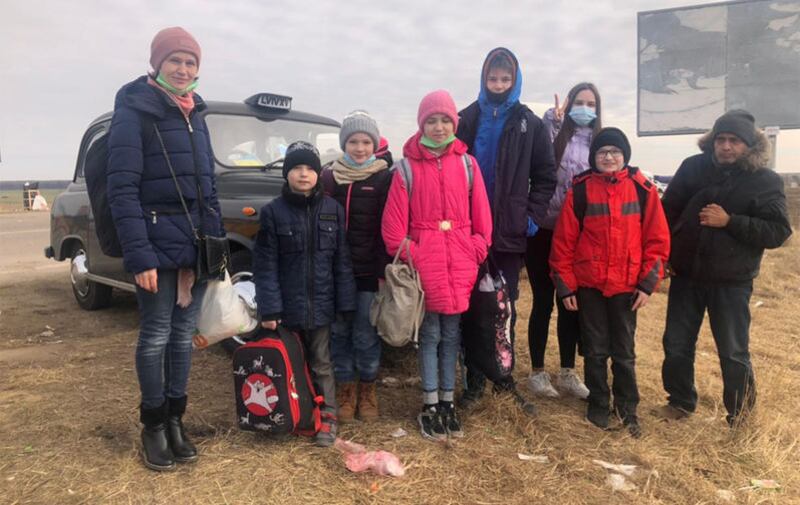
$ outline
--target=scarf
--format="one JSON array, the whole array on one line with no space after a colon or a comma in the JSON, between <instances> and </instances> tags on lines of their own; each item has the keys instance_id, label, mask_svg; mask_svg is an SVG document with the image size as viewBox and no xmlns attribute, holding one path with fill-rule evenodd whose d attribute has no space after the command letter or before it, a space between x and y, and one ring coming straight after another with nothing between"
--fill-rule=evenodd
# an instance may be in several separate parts
<instances>
[{"instance_id":1,"label":"scarf","mask_svg":"<svg viewBox=\"0 0 800 505\"><path fill-rule=\"evenodd\" d=\"M177 299L176 304L182 308L187 308L192 302L192 288L195 282L195 274L193 270L189 268L182 268L178 270L177 289Z\"/></svg>"},{"instance_id":2,"label":"scarf","mask_svg":"<svg viewBox=\"0 0 800 505\"><path fill-rule=\"evenodd\" d=\"M160 90L168 96L180 109L184 116L188 118L195 106L194 97L194 92L192 91L186 93L182 96L177 95L164 87L153 79L152 77L148 77L147 83Z\"/></svg>"},{"instance_id":3,"label":"scarf","mask_svg":"<svg viewBox=\"0 0 800 505\"><path fill-rule=\"evenodd\" d=\"M371 164L364 168L356 168L348 164L343 157L333 163L332 168L334 179L337 184L349 184L365 180L372 175L388 168L387 162L381 159L374 160Z\"/></svg>"}]
</instances>

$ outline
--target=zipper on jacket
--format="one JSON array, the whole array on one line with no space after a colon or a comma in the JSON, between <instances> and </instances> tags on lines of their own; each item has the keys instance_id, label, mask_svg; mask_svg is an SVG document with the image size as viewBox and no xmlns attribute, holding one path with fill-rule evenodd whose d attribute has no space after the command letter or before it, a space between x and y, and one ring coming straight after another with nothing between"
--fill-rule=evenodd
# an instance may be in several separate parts
<instances>
[{"instance_id":1,"label":"zipper on jacket","mask_svg":"<svg viewBox=\"0 0 800 505\"><path fill-rule=\"evenodd\" d=\"M437 164L440 174L440 191L442 207L442 219L447 219L446 207L445 188L441 159L440 157L437 157ZM451 258L450 251L449 242L451 232L449 231L444 232L444 238L447 266L448 272L452 272ZM447 276L451 278L448 282L451 294L451 300L455 300L455 291L452 280L452 275Z\"/></svg>"},{"instance_id":2,"label":"zipper on jacket","mask_svg":"<svg viewBox=\"0 0 800 505\"><path fill-rule=\"evenodd\" d=\"M194 133L193 128L191 124L190 119L187 115L184 114L183 116L187 124L188 129L190 133Z\"/></svg>"},{"instance_id":3,"label":"zipper on jacket","mask_svg":"<svg viewBox=\"0 0 800 505\"><path fill-rule=\"evenodd\" d=\"M157 215L156 211L151 211L152 220L152 224L157 224Z\"/></svg>"}]
</instances>

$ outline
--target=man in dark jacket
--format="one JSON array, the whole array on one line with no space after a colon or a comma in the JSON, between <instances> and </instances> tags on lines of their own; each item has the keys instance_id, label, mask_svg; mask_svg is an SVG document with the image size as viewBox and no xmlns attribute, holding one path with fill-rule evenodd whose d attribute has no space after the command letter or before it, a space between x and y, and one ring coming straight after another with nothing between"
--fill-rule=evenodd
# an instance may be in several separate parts
<instances>
[{"instance_id":1,"label":"man in dark jacket","mask_svg":"<svg viewBox=\"0 0 800 505\"><path fill-rule=\"evenodd\" d=\"M755 127L754 117L746 111L733 110L718 118L712 130L701 138L699 143L702 153L685 159L663 196L663 205L672 233L671 266L674 272L670 285L666 327L663 339L665 355L662 370L662 377L669 404L660 409L660 416L670 419L685 418L696 409L697 395L694 383L694 358L698 334L706 308L720 359L723 381L723 400L728 413L727 420L732 427L753 407L756 394L754 377L749 354L750 298L764 250L781 246L791 234L782 179L767 167L769 146L766 136Z\"/></svg>"},{"instance_id":2,"label":"man in dark jacket","mask_svg":"<svg viewBox=\"0 0 800 505\"><path fill-rule=\"evenodd\" d=\"M346 236L344 210L335 200L324 195L319 176L321 166L318 153L313 145L299 141L288 146L282 173L287 181L283 188L282 195L261 208L260 228L256 240L253 267L257 304L264 328L275 329L278 323L301 334L308 351L308 358L315 384L324 398L322 413L322 430L317 434L316 443L321 446L332 446L336 435L336 409L334 377L329 348L330 328L338 313L350 313L356 309L356 288Z\"/></svg>"},{"instance_id":3,"label":"man in dark jacket","mask_svg":"<svg viewBox=\"0 0 800 505\"><path fill-rule=\"evenodd\" d=\"M514 302L518 297L519 272L522 267L527 244L527 238L535 234L547 211L548 204L556 185L555 165L551 143L542 121L526 106L519 102L523 77L516 56L506 48L496 48L489 52L483 65L479 98L460 113L457 137L469 145L469 151L477 160L485 183L493 216L492 259L507 281L512 302L511 336L513 342L516 313ZM484 375L473 367L468 367L467 389L462 398L463 407L468 407L482 396L485 380ZM512 377L506 381L495 385L496 390L509 392L528 415L535 415L533 403L523 399L516 388Z\"/></svg>"}]
</instances>

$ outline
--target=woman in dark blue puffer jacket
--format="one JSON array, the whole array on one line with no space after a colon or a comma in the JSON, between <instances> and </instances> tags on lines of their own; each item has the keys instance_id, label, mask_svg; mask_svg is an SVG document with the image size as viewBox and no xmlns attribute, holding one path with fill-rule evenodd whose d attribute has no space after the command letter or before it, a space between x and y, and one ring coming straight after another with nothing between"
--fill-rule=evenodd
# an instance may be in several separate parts
<instances>
[{"instance_id":1,"label":"woman in dark blue puffer jacket","mask_svg":"<svg viewBox=\"0 0 800 505\"><path fill-rule=\"evenodd\" d=\"M180 27L163 29L152 39L150 63L155 71L123 86L117 94L109 137L108 198L122 248L125 268L135 276L140 315L140 333L136 351L136 366L142 397L140 408L144 464L155 471L173 469L176 462L188 462L197 460L197 448L186 438L181 420L186 408L186 388L191 361L192 339L206 283L195 279L197 249L193 227L208 236L224 236L214 182L214 161L207 127L200 113L206 107L201 98L194 93L201 54L200 47L192 36ZM191 223L181 203L176 181L189 209ZM175 173L170 172L167 156Z\"/></svg>"}]
</instances>

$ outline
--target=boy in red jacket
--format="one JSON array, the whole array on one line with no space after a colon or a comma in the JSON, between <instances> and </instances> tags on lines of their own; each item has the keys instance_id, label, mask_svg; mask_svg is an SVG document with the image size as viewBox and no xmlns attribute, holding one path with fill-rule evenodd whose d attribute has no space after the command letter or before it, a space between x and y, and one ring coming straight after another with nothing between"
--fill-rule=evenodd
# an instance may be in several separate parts
<instances>
[{"instance_id":1,"label":"boy in red jacket","mask_svg":"<svg viewBox=\"0 0 800 505\"><path fill-rule=\"evenodd\" d=\"M614 410L633 437L640 437L641 431L636 413L639 397L635 374L634 338L636 323L636 311L645 305L661 278L669 253L670 233L655 186L642 175L637 168L629 166L631 149L625 134L617 128L604 128L595 137L590 148L590 170L576 177L566 199L555 228L550 258L553 279L558 295L568 310L578 310L584 349L585 382L590 392L586 418L594 425L606 430L609 423L609 389L607 381L607 360L612 359Z\"/></svg>"}]
</instances>

